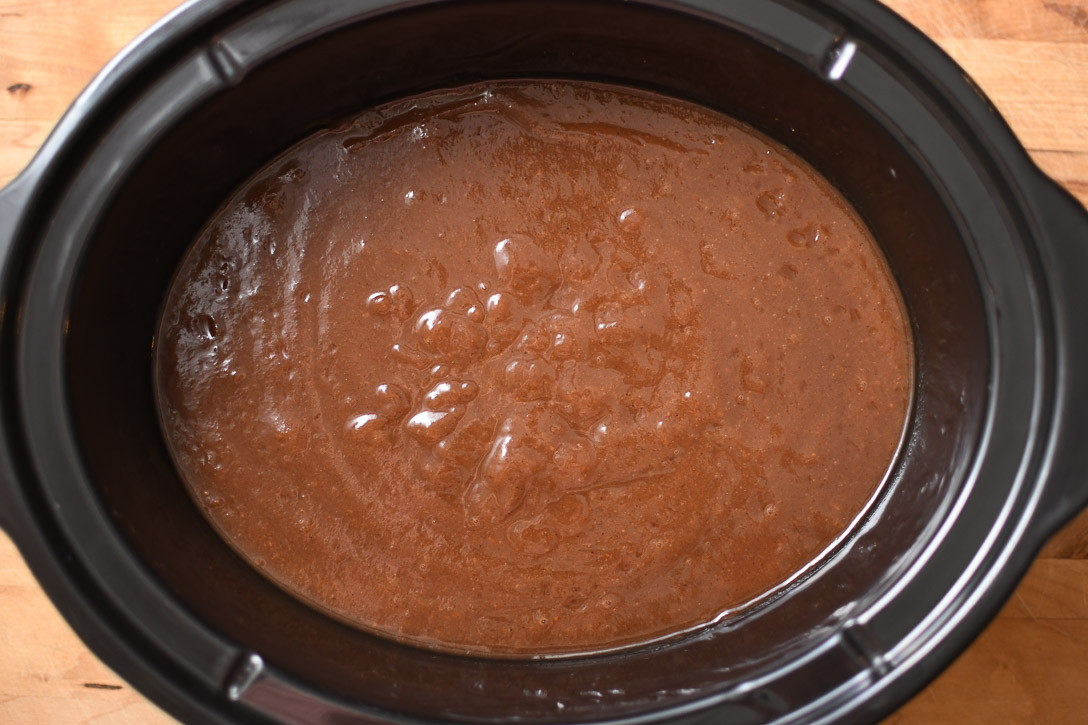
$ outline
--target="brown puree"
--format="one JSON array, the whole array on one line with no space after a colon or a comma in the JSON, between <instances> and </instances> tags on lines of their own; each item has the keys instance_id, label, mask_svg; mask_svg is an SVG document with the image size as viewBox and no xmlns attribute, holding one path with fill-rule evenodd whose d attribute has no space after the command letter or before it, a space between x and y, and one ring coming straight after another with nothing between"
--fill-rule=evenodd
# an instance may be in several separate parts
<instances>
[{"instance_id":1,"label":"brown puree","mask_svg":"<svg viewBox=\"0 0 1088 725\"><path fill-rule=\"evenodd\" d=\"M304 141L248 182L216 215L183 262L165 307L156 364L162 420L180 471L209 520L246 560L285 589L351 624L414 643L462 651L522 654L576 653L647 641L704 624L773 590L805 568L850 526L876 491L899 445L910 397L911 341L898 291L872 238L837 191L785 148L716 113L644 92L586 83L518 81L478 85L393 103Z\"/></svg>"}]
</instances>

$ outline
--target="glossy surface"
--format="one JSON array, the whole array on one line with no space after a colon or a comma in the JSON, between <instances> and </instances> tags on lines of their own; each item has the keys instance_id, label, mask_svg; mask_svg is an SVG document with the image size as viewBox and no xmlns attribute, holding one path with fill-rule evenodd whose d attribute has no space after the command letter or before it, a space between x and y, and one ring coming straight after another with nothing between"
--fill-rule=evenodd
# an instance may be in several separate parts
<instances>
[{"instance_id":1,"label":"glossy surface","mask_svg":"<svg viewBox=\"0 0 1088 725\"><path fill-rule=\"evenodd\" d=\"M588 84L522 82L470 87L392 104L300 144L252 180L222 209L187 256L165 308L157 359L163 422L182 473L212 522L243 556L282 586L348 622L427 645L480 652L535 654L595 651L661 637L707 622L766 594L804 568L845 530L871 498L896 450L910 398L910 342L898 293L871 238L838 193L788 151L722 116L648 94Z\"/></svg>"}]
</instances>

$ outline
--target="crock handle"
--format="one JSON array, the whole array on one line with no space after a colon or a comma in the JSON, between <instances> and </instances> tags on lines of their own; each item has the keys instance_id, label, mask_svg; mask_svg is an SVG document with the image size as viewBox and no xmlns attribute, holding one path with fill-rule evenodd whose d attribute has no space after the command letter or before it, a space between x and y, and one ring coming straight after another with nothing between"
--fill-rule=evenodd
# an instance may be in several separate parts
<instances>
[{"instance_id":1,"label":"crock handle","mask_svg":"<svg viewBox=\"0 0 1088 725\"><path fill-rule=\"evenodd\" d=\"M0 189L0 386L8 384L7 376L10 371L4 369L9 363L9 357L2 348L10 338L9 326L14 322L15 303L11 300L12 250L18 228L24 217L24 213L37 177L32 169L27 169L4 187ZM7 416L12 412L4 409L4 399L9 398L6 390L0 398L0 528L11 535L16 522L17 508L17 478L14 471L9 449Z\"/></svg>"},{"instance_id":2,"label":"crock handle","mask_svg":"<svg viewBox=\"0 0 1088 725\"><path fill-rule=\"evenodd\" d=\"M1028 195L1043 231L1041 247L1054 309L1054 325L1059 349L1055 392L1057 406L1052 433L1052 445L1046 466L1044 489L1032 522L1036 543L1040 546L1062 526L1088 506L1088 212L1071 194L1047 178Z\"/></svg>"},{"instance_id":3,"label":"crock handle","mask_svg":"<svg viewBox=\"0 0 1088 725\"><path fill-rule=\"evenodd\" d=\"M37 176L28 168L0 189L0 284L4 285L0 292L7 292L9 256L17 228L21 221ZM0 323L4 322L0 317Z\"/></svg>"}]
</instances>

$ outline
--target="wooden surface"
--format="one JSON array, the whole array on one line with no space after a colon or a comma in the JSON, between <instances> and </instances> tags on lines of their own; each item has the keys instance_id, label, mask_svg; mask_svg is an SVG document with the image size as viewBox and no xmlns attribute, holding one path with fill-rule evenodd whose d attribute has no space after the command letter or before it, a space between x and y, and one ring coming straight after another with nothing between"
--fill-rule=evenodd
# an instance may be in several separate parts
<instances>
[{"instance_id":1,"label":"wooden surface","mask_svg":"<svg viewBox=\"0 0 1088 725\"><path fill-rule=\"evenodd\" d=\"M1088 515L1081 516L1052 540L1002 613L948 671L885 722L900 725L931 723L1088 723ZM998 106L1041 166L1088 205L1088 0L889 0L888 4L924 30L956 58ZM11 179L28 161L73 98L118 49L177 3L169 0L0 0L0 185ZM80 643L41 591L9 541L0 534L0 724L91 723L98 725L151 725L174 722L106 668Z\"/></svg>"}]
</instances>

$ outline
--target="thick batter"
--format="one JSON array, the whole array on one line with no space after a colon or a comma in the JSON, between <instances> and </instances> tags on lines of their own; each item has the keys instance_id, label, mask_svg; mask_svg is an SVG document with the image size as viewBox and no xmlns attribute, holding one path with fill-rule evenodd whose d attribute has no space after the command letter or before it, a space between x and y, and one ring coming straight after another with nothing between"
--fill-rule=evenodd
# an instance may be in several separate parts
<instances>
[{"instance_id":1,"label":"thick batter","mask_svg":"<svg viewBox=\"0 0 1088 725\"><path fill-rule=\"evenodd\" d=\"M856 215L828 183L787 150L722 115L643 92L587 83L518 81L473 86L397 102L306 140L248 182L213 218L184 261L165 306L156 360L162 423L185 481L214 526L253 566L297 596L354 625L419 644L461 651L522 654L579 653L647 641L697 626L765 595L806 567L846 530L875 493L897 449L911 394L911 341L900 298L879 251Z\"/></svg>"}]
</instances>

